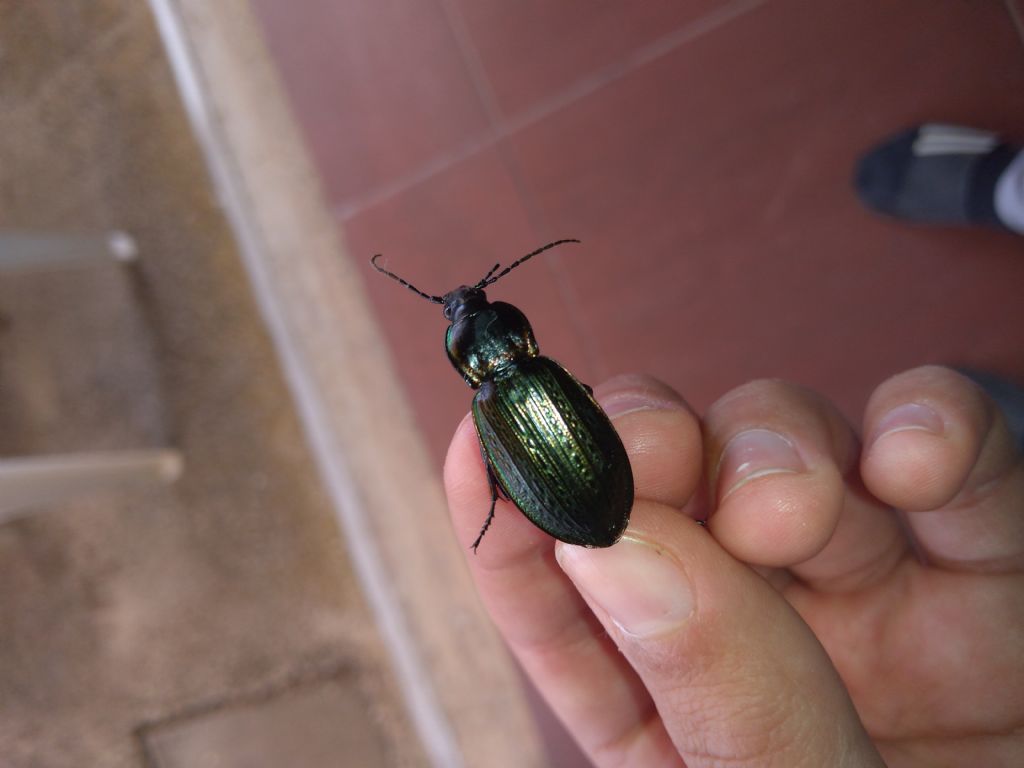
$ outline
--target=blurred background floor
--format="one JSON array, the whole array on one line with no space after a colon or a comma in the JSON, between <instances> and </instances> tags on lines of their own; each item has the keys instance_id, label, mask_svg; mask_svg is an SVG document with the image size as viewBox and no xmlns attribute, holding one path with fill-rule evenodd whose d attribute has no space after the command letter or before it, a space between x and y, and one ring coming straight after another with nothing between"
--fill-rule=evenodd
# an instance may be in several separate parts
<instances>
[{"instance_id":1,"label":"blurred background floor","mask_svg":"<svg viewBox=\"0 0 1024 768\"><path fill-rule=\"evenodd\" d=\"M183 109L148 7L134 0L0 2L0 230L69 233L126 229L139 244L138 264L0 274L0 458L78 451L172 445L183 453L186 471L176 486L96 495L38 510L0 526L0 765L8 768L338 765L339 755L363 765L425 765L385 652L353 571L235 247Z\"/></svg>"},{"instance_id":2,"label":"blurred background floor","mask_svg":"<svg viewBox=\"0 0 1024 768\"><path fill-rule=\"evenodd\" d=\"M1021 0L935 3L930 0L694 0L690 2L435 0L413 3L402 0L254 0L321 176L324 189L353 259L383 252L386 266L431 294L476 281L497 261L506 263L550 240L574 236L584 243L546 254L490 289L491 296L517 304L532 321L542 349L593 385L618 372L645 371L666 380L702 410L731 388L755 377L782 377L819 389L856 420L873 387L895 372L925 363L968 365L1024 382L1024 240L1003 233L922 228L874 216L861 209L849 184L857 156L877 141L919 121L946 121L988 128L1024 141L1024 45ZM364 267L366 284L439 467L448 441L472 398L445 360L441 312Z\"/></svg>"}]
</instances>

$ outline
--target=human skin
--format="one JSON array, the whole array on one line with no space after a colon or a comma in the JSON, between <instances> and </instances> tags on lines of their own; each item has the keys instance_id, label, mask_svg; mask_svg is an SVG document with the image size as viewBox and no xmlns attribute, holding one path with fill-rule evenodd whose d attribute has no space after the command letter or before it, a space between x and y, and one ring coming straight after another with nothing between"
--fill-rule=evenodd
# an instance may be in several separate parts
<instances>
[{"instance_id":1,"label":"human skin","mask_svg":"<svg viewBox=\"0 0 1024 768\"><path fill-rule=\"evenodd\" d=\"M610 549L587 549L556 542L533 526L511 503L499 500L496 519L469 566L489 613L523 668L596 766L786 766L1009 766L1024 763L1024 462L994 405L972 382L945 368L923 367L898 375L876 388L856 429L824 397L780 381L754 381L723 396L700 419L672 389L647 377L619 377L596 390L630 454L637 497L626 535ZM490 493L471 418L459 425L448 454L444 474L456 535L468 549L489 507Z\"/></svg>"}]
</instances>

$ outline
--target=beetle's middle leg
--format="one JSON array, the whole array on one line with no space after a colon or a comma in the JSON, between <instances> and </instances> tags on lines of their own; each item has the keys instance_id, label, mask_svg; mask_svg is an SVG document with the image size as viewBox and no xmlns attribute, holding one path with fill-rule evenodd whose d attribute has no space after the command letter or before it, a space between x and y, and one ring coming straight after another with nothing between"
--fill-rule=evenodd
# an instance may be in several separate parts
<instances>
[{"instance_id":1,"label":"beetle's middle leg","mask_svg":"<svg viewBox=\"0 0 1024 768\"><path fill-rule=\"evenodd\" d=\"M479 546L493 519L494 515L496 502L501 491L500 485L497 481L491 468L490 463L484 455L486 471L491 495L491 503L489 512L480 532L478 536L471 547L475 554Z\"/></svg>"}]
</instances>

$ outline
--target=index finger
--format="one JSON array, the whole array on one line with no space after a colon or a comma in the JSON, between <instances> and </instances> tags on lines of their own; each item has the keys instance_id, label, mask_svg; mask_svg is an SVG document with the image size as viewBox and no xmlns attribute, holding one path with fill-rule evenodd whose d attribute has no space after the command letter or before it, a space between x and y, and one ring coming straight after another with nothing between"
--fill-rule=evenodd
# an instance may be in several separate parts
<instances>
[{"instance_id":1,"label":"index finger","mask_svg":"<svg viewBox=\"0 0 1024 768\"><path fill-rule=\"evenodd\" d=\"M484 603L515 655L545 697L583 747L598 764L680 764L651 699L634 671L626 662L554 559L554 540L533 526L510 502L498 500L494 520L476 555L468 554L468 562ZM700 428L679 397L638 380L627 380L602 392L602 399L627 405L614 420L632 461L638 497L648 493L682 503L686 487L695 488L700 474ZM467 416L456 431L445 466L445 479L456 536L468 548L478 533L490 507L490 492L473 422ZM678 474L671 471L671 453L677 457ZM681 481L672 478L673 474L684 475Z\"/></svg>"}]
</instances>

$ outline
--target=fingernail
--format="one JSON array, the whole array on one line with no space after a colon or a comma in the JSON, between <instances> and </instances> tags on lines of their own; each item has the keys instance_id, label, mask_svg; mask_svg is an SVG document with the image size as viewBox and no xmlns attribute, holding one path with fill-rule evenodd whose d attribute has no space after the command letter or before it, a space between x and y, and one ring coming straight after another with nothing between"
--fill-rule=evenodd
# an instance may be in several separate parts
<instances>
[{"instance_id":1,"label":"fingernail","mask_svg":"<svg viewBox=\"0 0 1024 768\"><path fill-rule=\"evenodd\" d=\"M730 439L723 450L718 469L718 499L723 499L750 481L768 475L784 473L799 473L807 469L792 442L782 435L771 430L756 428L741 432Z\"/></svg>"},{"instance_id":2,"label":"fingernail","mask_svg":"<svg viewBox=\"0 0 1024 768\"><path fill-rule=\"evenodd\" d=\"M672 410L687 409L687 404L672 389L661 383L647 377L632 375L625 375L616 378L600 386L596 392L606 413L610 417L621 416L635 411L648 410Z\"/></svg>"},{"instance_id":3,"label":"fingernail","mask_svg":"<svg viewBox=\"0 0 1024 768\"><path fill-rule=\"evenodd\" d=\"M938 435L944 431L944 422L937 412L927 405L916 403L907 403L894 408L884 415L875 426L874 435L871 441L872 445L882 438L899 432L913 430L923 431Z\"/></svg>"},{"instance_id":4,"label":"fingernail","mask_svg":"<svg viewBox=\"0 0 1024 768\"><path fill-rule=\"evenodd\" d=\"M679 626L693 613L694 605L691 586L683 569L673 556L650 543L627 534L614 546L604 549L590 549L568 545L559 545L555 550L559 564L580 590L594 603L602 608L616 625L629 635L644 638L664 633Z\"/></svg>"}]
</instances>

